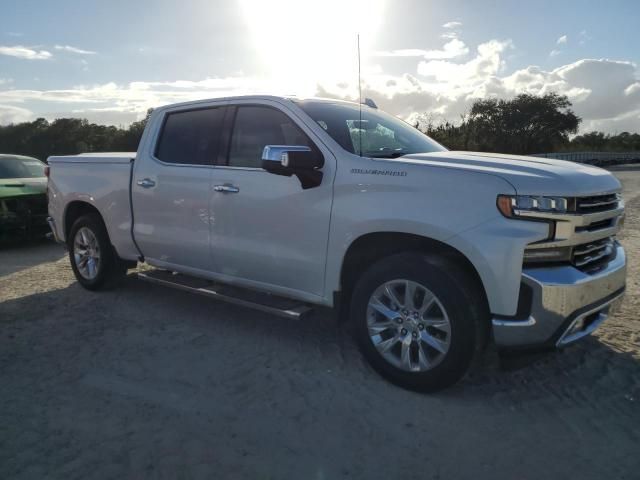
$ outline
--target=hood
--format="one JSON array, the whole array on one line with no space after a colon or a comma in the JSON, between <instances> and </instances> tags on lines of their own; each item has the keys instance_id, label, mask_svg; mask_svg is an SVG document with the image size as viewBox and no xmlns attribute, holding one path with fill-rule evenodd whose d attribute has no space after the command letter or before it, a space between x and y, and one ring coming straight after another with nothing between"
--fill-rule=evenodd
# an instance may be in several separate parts
<instances>
[{"instance_id":1,"label":"hood","mask_svg":"<svg viewBox=\"0 0 640 480\"><path fill-rule=\"evenodd\" d=\"M47 186L47 177L39 177L37 178L29 178L17 179L13 178L9 179L4 179L0 178L0 199L5 198L30 195L46 194Z\"/></svg>"},{"instance_id":2,"label":"hood","mask_svg":"<svg viewBox=\"0 0 640 480\"><path fill-rule=\"evenodd\" d=\"M401 157L399 161L466 170L499 176L510 183L515 189L517 193L522 195L581 196L609 192L621 189L621 184L612 174L602 168L567 161L536 157L474 152L452 151L412 154Z\"/></svg>"}]
</instances>

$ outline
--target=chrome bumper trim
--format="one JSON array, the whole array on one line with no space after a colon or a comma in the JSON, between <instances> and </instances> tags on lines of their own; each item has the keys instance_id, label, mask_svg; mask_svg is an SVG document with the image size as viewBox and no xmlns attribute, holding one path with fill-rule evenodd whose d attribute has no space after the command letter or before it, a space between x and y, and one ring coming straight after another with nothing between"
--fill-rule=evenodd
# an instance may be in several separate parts
<instances>
[{"instance_id":1,"label":"chrome bumper trim","mask_svg":"<svg viewBox=\"0 0 640 480\"><path fill-rule=\"evenodd\" d=\"M568 333L578 320L606 308L621 295L614 295L624 290L626 279L626 260L623 248L618 244L615 244L616 255L603 270L593 274L585 273L570 265L524 269L521 280L532 289L531 307L526 319L495 318L491 321L496 344L501 347L522 347L540 345L557 345L560 338L564 338L562 345L576 340L592 332L606 318L598 319L592 329L582 335L567 339ZM576 317L568 328L567 323L572 316ZM584 308L589 308L588 312L582 312Z\"/></svg>"},{"instance_id":2,"label":"chrome bumper trim","mask_svg":"<svg viewBox=\"0 0 640 480\"><path fill-rule=\"evenodd\" d=\"M53 218L49 216L48 218L47 216L47 222L51 230L53 238L57 243L63 243L58 236L57 233L55 222Z\"/></svg>"},{"instance_id":3,"label":"chrome bumper trim","mask_svg":"<svg viewBox=\"0 0 640 480\"><path fill-rule=\"evenodd\" d=\"M533 317L529 316L527 320L505 320L496 318L492 319L492 325L501 327L503 326L510 327L529 327L535 325L536 321Z\"/></svg>"},{"instance_id":4,"label":"chrome bumper trim","mask_svg":"<svg viewBox=\"0 0 640 480\"><path fill-rule=\"evenodd\" d=\"M590 334L597 329L600 324L606 320L611 312L610 310L615 303L620 302L625 293L620 293L620 294L600 305L591 309L586 312L581 314L572 321L569 326L560 337L556 343L557 347L565 346L581 338ZM575 327L580 325L586 318L594 313L598 313L598 316L586 327L574 332Z\"/></svg>"}]
</instances>

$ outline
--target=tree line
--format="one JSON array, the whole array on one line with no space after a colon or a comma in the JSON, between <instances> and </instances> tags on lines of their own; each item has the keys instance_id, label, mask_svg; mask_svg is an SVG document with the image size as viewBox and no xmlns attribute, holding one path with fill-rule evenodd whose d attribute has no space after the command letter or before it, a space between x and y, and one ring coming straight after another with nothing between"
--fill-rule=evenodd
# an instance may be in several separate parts
<instances>
[{"instance_id":1,"label":"tree line","mask_svg":"<svg viewBox=\"0 0 640 480\"><path fill-rule=\"evenodd\" d=\"M87 119L73 118L61 118L51 121L41 118L28 122L0 126L0 153L20 154L34 157L44 160L51 155L70 155L88 152L136 151L151 111L151 108L144 119L133 123L126 128L89 123Z\"/></svg>"},{"instance_id":2,"label":"tree line","mask_svg":"<svg viewBox=\"0 0 640 480\"><path fill-rule=\"evenodd\" d=\"M510 100L487 99L475 101L468 112L462 116L458 124L448 121L434 122L432 116L424 115L415 123L416 127L451 150L460 150L522 154L548 153L570 151L640 151L640 134L625 132L615 135L611 135L596 131L570 137L577 132L582 120L573 112L569 98L553 93L540 96L521 94Z\"/></svg>"},{"instance_id":3,"label":"tree line","mask_svg":"<svg viewBox=\"0 0 640 480\"><path fill-rule=\"evenodd\" d=\"M414 126L451 150L461 150L523 154L546 153L569 151L640 151L640 134L627 132L611 135L600 132L591 132L571 137L578 131L581 120L571 109L571 103L567 97L553 93L541 96L522 94L510 100L486 99L476 100L458 123L446 121L435 122L428 114L421 115ZM52 155L64 155L103 151L136 151L145 126L152 110L148 110L146 117L125 128L95 124L79 118L62 118L51 121L42 118L29 122L0 126L0 153L11 153L32 156L43 160Z\"/></svg>"}]
</instances>

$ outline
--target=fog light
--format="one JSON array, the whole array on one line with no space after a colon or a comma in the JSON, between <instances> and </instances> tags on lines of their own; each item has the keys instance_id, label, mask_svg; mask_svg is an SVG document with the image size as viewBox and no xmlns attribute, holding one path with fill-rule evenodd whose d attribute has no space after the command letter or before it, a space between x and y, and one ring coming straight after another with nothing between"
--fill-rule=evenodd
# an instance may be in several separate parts
<instances>
[{"instance_id":1,"label":"fog light","mask_svg":"<svg viewBox=\"0 0 640 480\"><path fill-rule=\"evenodd\" d=\"M560 247L558 248L525 249L524 254L524 263L554 262L570 261L571 251L570 247Z\"/></svg>"}]
</instances>

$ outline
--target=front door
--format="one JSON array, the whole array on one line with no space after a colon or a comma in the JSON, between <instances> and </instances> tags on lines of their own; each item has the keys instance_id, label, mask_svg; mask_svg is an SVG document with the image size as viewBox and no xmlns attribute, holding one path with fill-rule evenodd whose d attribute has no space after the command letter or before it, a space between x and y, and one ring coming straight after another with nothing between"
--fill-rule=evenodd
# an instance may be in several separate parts
<instances>
[{"instance_id":1,"label":"front door","mask_svg":"<svg viewBox=\"0 0 640 480\"><path fill-rule=\"evenodd\" d=\"M255 287L268 286L270 290L320 297L324 294L324 278L332 196L332 186L335 159L326 147L311 138L315 135L304 125L293 120L291 115L277 105L238 102L235 106L229 106L229 114L234 114L225 165L216 166L212 172L211 215L211 243L212 259L215 271L227 280ZM323 182L315 188L303 189L295 176L289 177L272 175L261 168L262 151L266 145L305 145L319 148L325 159Z\"/></svg>"},{"instance_id":2,"label":"front door","mask_svg":"<svg viewBox=\"0 0 640 480\"><path fill-rule=\"evenodd\" d=\"M210 271L211 265L209 246L210 238L210 220L209 203L212 166L216 161L224 114L224 105L186 110L171 110L163 116L161 131L153 146L144 149L135 162L132 186L132 198L134 215L134 237L141 251L149 263L159 266L187 268L200 271Z\"/></svg>"}]
</instances>

